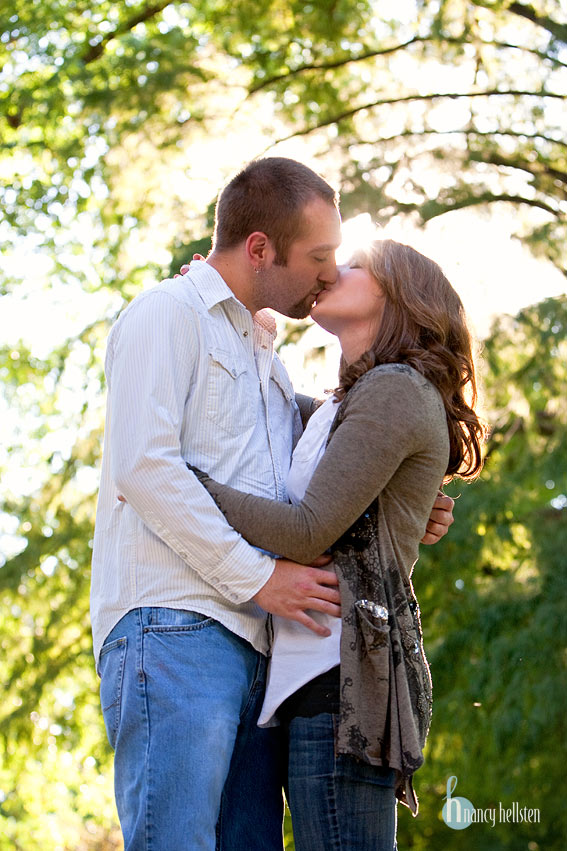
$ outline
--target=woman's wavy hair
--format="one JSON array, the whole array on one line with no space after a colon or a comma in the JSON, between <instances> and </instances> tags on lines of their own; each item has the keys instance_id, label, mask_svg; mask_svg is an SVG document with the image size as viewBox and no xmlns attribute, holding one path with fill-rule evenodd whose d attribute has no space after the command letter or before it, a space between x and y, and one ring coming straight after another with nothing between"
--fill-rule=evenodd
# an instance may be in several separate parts
<instances>
[{"instance_id":1,"label":"woman's wavy hair","mask_svg":"<svg viewBox=\"0 0 567 851\"><path fill-rule=\"evenodd\" d=\"M486 435L486 429L474 410L477 400L477 388L471 338L461 300L437 264L409 246L388 239L373 241L368 248L357 252L351 263L369 271L379 284L385 295L384 309L379 329L372 345L359 359L350 365L342 358L339 373L339 385L334 395L340 400L360 377L375 366L387 363L406 363L426 377L438 390L445 406L450 442L450 456L446 476L446 482L456 475L467 480L478 476L482 467L481 445Z\"/></svg>"}]
</instances>

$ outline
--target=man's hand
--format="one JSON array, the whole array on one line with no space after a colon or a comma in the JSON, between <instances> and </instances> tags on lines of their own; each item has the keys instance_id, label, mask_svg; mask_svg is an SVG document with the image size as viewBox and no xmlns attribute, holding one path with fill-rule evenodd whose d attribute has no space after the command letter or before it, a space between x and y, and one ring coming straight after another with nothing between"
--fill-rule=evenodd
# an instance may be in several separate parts
<instances>
[{"instance_id":1,"label":"man's hand","mask_svg":"<svg viewBox=\"0 0 567 851\"><path fill-rule=\"evenodd\" d=\"M439 492L434 504L429 520L426 527L426 532L424 536L420 541L424 544L435 544L447 533L454 520L453 514L454 500L450 497Z\"/></svg>"},{"instance_id":2,"label":"man's hand","mask_svg":"<svg viewBox=\"0 0 567 851\"><path fill-rule=\"evenodd\" d=\"M338 580L334 572L316 567L300 565L287 559L277 559L275 569L268 581L253 598L256 603L266 611L297 621L323 637L330 636L330 630L320 625L305 612L309 609L340 617L340 596L337 588ZM330 557L320 557L314 564L330 563Z\"/></svg>"}]
</instances>

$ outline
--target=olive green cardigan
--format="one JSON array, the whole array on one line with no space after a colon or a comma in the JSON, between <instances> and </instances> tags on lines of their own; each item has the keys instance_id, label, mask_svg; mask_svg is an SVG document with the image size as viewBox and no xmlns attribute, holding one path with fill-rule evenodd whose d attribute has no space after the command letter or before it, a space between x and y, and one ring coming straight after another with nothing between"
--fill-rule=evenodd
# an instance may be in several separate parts
<instances>
[{"instance_id":1,"label":"olive green cardigan","mask_svg":"<svg viewBox=\"0 0 567 851\"><path fill-rule=\"evenodd\" d=\"M306 565L330 547L340 587L342 614L341 661L341 707L338 731L338 751L376 765L388 765L398 771L397 796L416 813L418 804L412 786L412 774L423 763L423 749L431 718L431 680L423 649L419 610L410 578L431 509L449 462L449 443L445 412L439 392L421 374L404 364L389 364L376 367L362 376L344 397L331 427L326 450L315 471L301 503L291 505L239 492L203 476L202 480L233 527L252 544Z\"/></svg>"}]
</instances>

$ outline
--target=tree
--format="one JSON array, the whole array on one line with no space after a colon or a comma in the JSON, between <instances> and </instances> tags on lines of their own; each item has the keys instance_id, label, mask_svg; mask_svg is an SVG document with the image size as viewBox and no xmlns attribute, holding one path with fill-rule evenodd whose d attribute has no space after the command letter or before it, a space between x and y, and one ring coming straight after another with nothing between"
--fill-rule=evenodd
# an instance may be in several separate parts
<instances>
[{"instance_id":1,"label":"tree","mask_svg":"<svg viewBox=\"0 0 567 851\"><path fill-rule=\"evenodd\" d=\"M566 198L565 89L567 27L561 21L559 0L541 0L535 5L497 0L419 2L403 11L384 0L315 0L307 4L272 2L129 3L52 1L28 3L18 0L3 15L1 40L3 119L0 123L0 144L13 156L1 197L5 214L4 247L18 234L60 256L56 231L78 219L92 227L92 259L99 281L119 286L124 271L135 286L137 271L120 262L132 228L144 229L159 205L178 223L189 208L186 182L171 203L154 189L167 169L188 169L182 153L204 132L231 133L239 114L264 126L264 134L241 154L242 160L281 139L311 135L325 171L334 171L342 186L344 213L366 210L385 218L399 211L416 214L422 221L465 206L507 203L540 212L524 223L525 239L559 265L564 264ZM138 188L132 185L136 171L131 158L144 159L147 171ZM201 237L195 220L177 231L180 239ZM78 273L59 256L57 273L75 278Z\"/></svg>"},{"instance_id":2,"label":"tree","mask_svg":"<svg viewBox=\"0 0 567 851\"><path fill-rule=\"evenodd\" d=\"M548 214L523 233L534 249L565 267L566 148L560 127L565 115L564 71L566 55L567 27L561 23L559 3L539 4L539 9L518 3L443 1L439 4L421 2L401 21L399 15L388 19L383 11L389 4L376 4L354 42L342 41L324 49L310 44L300 53L294 41L272 52L255 76L252 93L272 89L280 99L280 109L294 123L286 138L318 134L322 150L341 154L340 178L344 213L370 211L383 221L400 212L414 212L422 222L452 210L501 202L540 209Z\"/></svg>"}]
</instances>

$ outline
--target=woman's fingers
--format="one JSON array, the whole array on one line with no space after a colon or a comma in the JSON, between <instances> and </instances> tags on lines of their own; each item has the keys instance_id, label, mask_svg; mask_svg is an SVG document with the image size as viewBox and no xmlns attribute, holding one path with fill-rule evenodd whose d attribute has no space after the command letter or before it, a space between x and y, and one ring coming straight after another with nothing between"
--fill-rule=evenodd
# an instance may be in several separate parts
<instances>
[{"instance_id":1,"label":"woman's fingers","mask_svg":"<svg viewBox=\"0 0 567 851\"><path fill-rule=\"evenodd\" d=\"M180 274L174 274L173 278L179 277L187 273L190 269L190 264L183 264L180 268ZM193 260L200 260L204 261L205 257L201 254L195 253L193 256Z\"/></svg>"}]
</instances>

